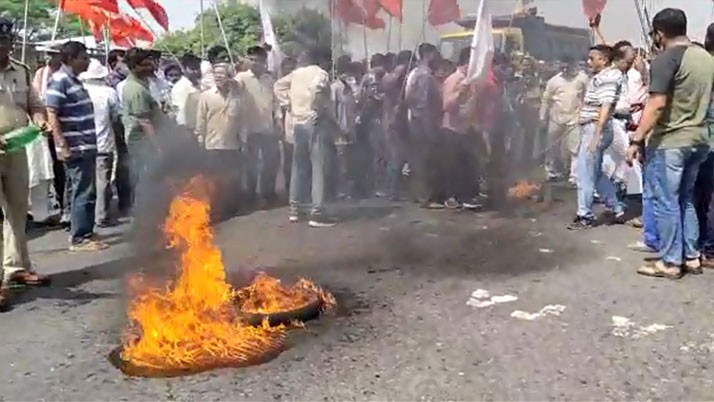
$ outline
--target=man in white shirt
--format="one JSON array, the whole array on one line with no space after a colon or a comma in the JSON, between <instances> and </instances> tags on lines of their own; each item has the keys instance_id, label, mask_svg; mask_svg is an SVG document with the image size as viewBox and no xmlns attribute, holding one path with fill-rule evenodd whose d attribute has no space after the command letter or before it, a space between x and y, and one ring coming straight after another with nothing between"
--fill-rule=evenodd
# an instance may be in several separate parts
<instances>
[{"instance_id":1,"label":"man in white shirt","mask_svg":"<svg viewBox=\"0 0 714 402\"><path fill-rule=\"evenodd\" d=\"M586 89L588 78L583 72L578 70L577 65L572 58L564 58L564 69L548 81L541 100L540 119L542 125L547 128L546 165L545 165L548 178L553 180L561 177L564 170L569 170L569 178L572 184L575 180L575 169L579 140L578 111Z\"/></svg>"},{"instance_id":2,"label":"man in white shirt","mask_svg":"<svg viewBox=\"0 0 714 402\"><path fill-rule=\"evenodd\" d=\"M172 108L176 114L176 120L177 124L183 127L187 127L187 110L186 108L189 97L200 93L201 67L200 69L201 60L193 54L188 54L183 56L181 62L184 70L184 74L174 86L171 91L171 96Z\"/></svg>"},{"instance_id":3,"label":"man in white shirt","mask_svg":"<svg viewBox=\"0 0 714 402\"><path fill-rule=\"evenodd\" d=\"M241 146L240 136L244 102L243 97L243 90L237 82L233 79L234 75L233 68L227 64L217 64L213 69L214 87L201 93L199 98L195 132L199 142L210 154L208 158L212 171L219 180L215 202L219 207L215 209L218 215L225 216L233 212L236 205L235 198L241 187L240 177L242 172L240 152Z\"/></svg>"},{"instance_id":4,"label":"man in white shirt","mask_svg":"<svg viewBox=\"0 0 714 402\"><path fill-rule=\"evenodd\" d=\"M96 212L96 225L100 227L106 227L116 224L116 220L111 213L112 188L111 184L114 160L114 154L116 150L115 135L115 128L119 121L120 115L119 98L116 90L110 87L106 82L109 71L97 59L92 59L86 72L80 74L80 78L83 82L93 104L97 139L96 182L97 193Z\"/></svg>"},{"instance_id":5,"label":"man in white shirt","mask_svg":"<svg viewBox=\"0 0 714 402\"><path fill-rule=\"evenodd\" d=\"M277 105L273 92L274 80L267 70L267 51L259 46L253 46L247 50L247 70L237 73L236 80L244 91L243 101L245 101L244 118L241 123L241 139L245 145L243 159L246 163L247 187L249 201L259 201L259 208L274 203L277 198L276 191L276 180L280 161L279 148L279 135L275 121L277 116ZM261 198L257 198L256 190Z\"/></svg>"}]
</instances>

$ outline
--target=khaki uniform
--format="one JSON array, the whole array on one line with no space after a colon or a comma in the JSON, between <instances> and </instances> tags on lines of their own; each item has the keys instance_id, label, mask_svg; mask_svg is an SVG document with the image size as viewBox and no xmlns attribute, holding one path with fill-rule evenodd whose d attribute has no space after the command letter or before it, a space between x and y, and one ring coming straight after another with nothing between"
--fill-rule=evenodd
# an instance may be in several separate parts
<instances>
[{"instance_id":1,"label":"khaki uniform","mask_svg":"<svg viewBox=\"0 0 714 402\"><path fill-rule=\"evenodd\" d=\"M31 269L26 236L25 232L28 208L29 186L29 177L28 164L26 152L20 152L6 153L0 150L0 202L4 215L3 229L2 233L3 239L0 255L3 263L3 279L9 278L14 272ZM0 70L0 133L6 133L14 129L29 125L29 114L44 111L44 107L38 95L31 85L29 69L21 63L11 60L7 67Z\"/></svg>"}]
</instances>

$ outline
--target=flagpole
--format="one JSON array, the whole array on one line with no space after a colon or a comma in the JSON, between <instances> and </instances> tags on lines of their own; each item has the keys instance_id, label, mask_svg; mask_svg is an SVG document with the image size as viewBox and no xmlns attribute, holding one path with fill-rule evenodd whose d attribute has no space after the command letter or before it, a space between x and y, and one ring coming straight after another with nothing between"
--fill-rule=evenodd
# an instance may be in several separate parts
<instances>
[{"instance_id":1,"label":"flagpole","mask_svg":"<svg viewBox=\"0 0 714 402\"><path fill-rule=\"evenodd\" d=\"M82 43L83 43L85 47L87 47L85 30L84 27L83 21L81 17L77 17L80 25L80 30L82 38Z\"/></svg>"},{"instance_id":2,"label":"flagpole","mask_svg":"<svg viewBox=\"0 0 714 402\"><path fill-rule=\"evenodd\" d=\"M23 20L24 18L23 29L23 38L21 54L21 62L25 64L26 58L26 53L28 34L27 29L28 31L29 8L29 0L25 0L24 15Z\"/></svg>"},{"instance_id":3,"label":"flagpole","mask_svg":"<svg viewBox=\"0 0 714 402\"><path fill-rule=\"evenodd\" d=\"M201 58L205 58L206 54L205 37L205 32L204 15L205 11L204 6L204 0L200 0L200 17L199 15L200 21L200 29L201 51Z\"/></svg>"},{"instance_id":4,"label":"flagpole","mask_svg":"<svg viewBox=\"0 0 714 402\"><path fill-rule=\"evenodd\" d=\"M330 37L331 45L330 43L331 53L331 71L333 79L334 79L336 75L335 57L335 39L334 26L335 22L334 15L334 0L330 0L330 6L329 10L330 16Z\"/></svg>"},{"instance_id":5,"label":"flagpole","mask_svg":"<svg viewBox=\"0 0 714 402\"><path fill-rule=\"evenodd\" d=\"M363 22L362 26L363 40L365 55L365 60L368 67L369 67L369 58L368 47L367 30L366 25L367 21L366 8L365 9L366 4L366 0L363 0L362 5L362 10Z\"/></svg>"},{"instance_id":6,"label":"flagpole","mask_svg":"<svg viewBox=\"0 0 714 402\"><path fill-rule=\"evenodd\" d=\"M64 1L60 1L55 18L53 30L51 38L51 46L54 46L56 39L59 27L61 16L62 18L62 6L64 3Z\"/></svg>"},{"instance_id":7,"label":"flagpole","mask_svg":"<svg viewBox=\"0 0 714 402\"><path fill-rule=\"evenodd\" d=\"M390 16L389 21L387 32L387 53L391 52L390 51L391 38L392 30L392 24L393 18L394 17Z\"/></svg>"},{"instance_id":8,"label":"flagpole","mask_svg":"<svg viewBox=\"0 0 714 402\"><path fill-rule=\"evenodd\" d=\"M403 13L403 1L401 1L400 4L400 18L398 30L398 51L402 51L402 33L404 16Z\"/></svg>"},{"instance_id":9,"label":"flagpole","mask_svg":"<svg viewBox=\"0 0 714 402\"><path fill-rule=\"evenodd\" d=\"M231 49L230 50L230 45L228 41L227 35L223 25L217 2L213 3L218 22L225 45L228 52L229 57L232 67L235 68L235 64Z\"/></svg>"}]
</instances>

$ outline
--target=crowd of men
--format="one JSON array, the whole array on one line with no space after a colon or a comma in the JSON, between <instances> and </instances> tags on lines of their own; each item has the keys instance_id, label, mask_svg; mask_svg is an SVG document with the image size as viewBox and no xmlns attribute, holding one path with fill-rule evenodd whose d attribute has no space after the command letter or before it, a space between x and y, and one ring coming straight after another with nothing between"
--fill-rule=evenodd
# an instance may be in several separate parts
<instances>
[{"instance_id":1,"label":"crowd of men","mask_svg":"<svg viewBox=\"0 0 714 402\"><path fill-rule=\"evenodd\" d=\"M252 46L236 64L225 47L210 48L206 61L188 53L177 63L166 63L158 52L137 48L109 53L106 64L90 57L83 43L66 42L32 78L29 69L9 58L13 42L11 22L0 18L0 130L4 133L33 122L49 136L23 152L0 153L0 172L4 218L3 275L0 305L6 303L10 284L37 286L49 284L49 278L32 271L24 228L29 210L35 220L58 203L70 235L71 252L103 250L109 246L96 236L95 227L113 226L121 215L130 215L157 158L182 159L180 152L166 155L165 138L186 138L202 152L204 164L217 184L212 207L219 216L234 214L239 208L263 208L281 203L276 185L282 163L290 221L320 228L337 224L326 205L330 200L380 196L395 200L411 200L426 208L479 208L483 205L502 206L515 172L542 164L550 181L568 180L577 190L576 217L568 229L588 229L597 223L592 205L600 199L614 223L625 223L625 193L643 193L643 215L632 223L643 227L644 239L632 246L659 256L637 270L642 275L672 278L699 273L714 259L714 210L709 207L714 186L714 157L710 151L709 123L714 122L710 106L714 73L714 27L703 45L688 40L686 15L679 9L664 9L653 17L653 55L624 40L608 46L599 31L599 16L590 23L600 43L590 48L586 67L578 60L564 59L548 75L543 64L527 58L515 63L513 58L497 52L485 76L475 80L467 75L471 49L463 49L455 63L442 59L436 47L424 42L413 52L372 56L368 63L352 61L347 55L332 61L330 52L308 49L294 59L285 57L276 72L268 69L269 46ZM116 194L118 211L111 206Z\"/></svg>"}]
</instances>

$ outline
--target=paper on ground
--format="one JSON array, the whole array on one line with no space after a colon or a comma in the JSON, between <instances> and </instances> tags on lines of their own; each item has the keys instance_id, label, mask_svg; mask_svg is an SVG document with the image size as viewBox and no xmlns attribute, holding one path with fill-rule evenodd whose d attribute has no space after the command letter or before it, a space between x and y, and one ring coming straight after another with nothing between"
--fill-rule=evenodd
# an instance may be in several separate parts
<instances>
[{"instance_id":1,"label":"paper on ground","mask_svg":"<svg viewBox=\"0 0 714 402\"><path fill-rule=\"evenodd\" d=\"M534 320L549 315L558 316L567 308L562 305L548 305L544 307L537 313L529 313L524 311L518 310L511 313L511 317L524 320Z\"/></svg>"}]
</instances>

